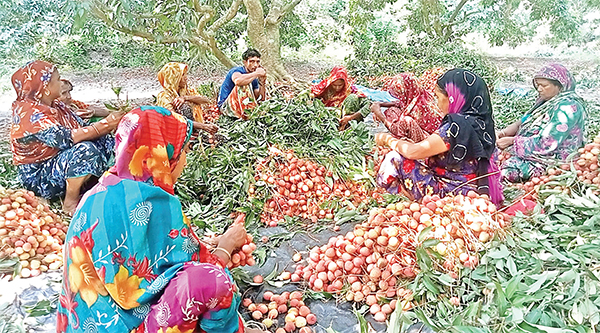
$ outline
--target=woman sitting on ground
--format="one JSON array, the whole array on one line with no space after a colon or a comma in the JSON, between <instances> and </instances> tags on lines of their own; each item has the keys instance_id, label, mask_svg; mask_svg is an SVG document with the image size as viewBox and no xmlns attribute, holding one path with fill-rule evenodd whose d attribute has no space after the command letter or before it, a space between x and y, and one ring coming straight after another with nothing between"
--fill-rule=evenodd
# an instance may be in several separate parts
<instances>
[{"instance_id":1,"label":"woman sitting on ground","mask_svg":"<svg viewBox=\"0 0 600 333\"><path fill-rule=\"evenodd\" d=\"M427 195L465 194L472 189L481 194L489 194L495 204L503 200L497 169L492 157L495 147L494 124L488 88L482 78L467 70L455 69L447 72L439 79L436 91L439 109L445 115L437 132L428 136L424 141L414 143L394 138L392 134L380 133L376 135L376 144L390 146L394 150L387 154L381 166L376 181L390 193L402 193L411 199L418 200Z\"/></svg>"},{"instance_id":2,"label":"woman sitting on ground","mask_svg":"<svg viewBox=\"0 0 600 333\"><path fill-rule=\"evenodd\" d=\"M502 164L502 176L510 182L525 182L531 178L544 174L548 167L565 161L568 156L584 145L586 113L583 100L575 93L575 82L573 77L565 67L559 64L549 64L543 68L534 76L533 84L539 95L532 109L519 120L497 133L497 144L500 149L508 149L511 157Z\"/></svg>"},{"instance_id":3,"label":"woman sitting on ground","mask_svg":"<svg viewBox=\"0 0 600 333\"><path fill-rule=\"evenodd\" d=\"M58 99L61 101L76 114L81 118L85 120L89 120L92 122L96 122L109 115L109 112L106 108L93 106L77 100L72 99L71 92L73 90L73 86L70 81L65 79L61 79L61 95Z\"/></svg>"},{"instance_id":4,"label":"woman sitting on ground","mask_svg":"<svg viewBox=\"0 0 600 333\"><path fill-rule=\"evenodd\" d=\"M384 124L391 134L398 138L404 138L416 143L424 140L438 129L443 117L439 109L435 103L432 94L424 89L419 83L416 77L411 73L401 73L393 78L392 83L388 90L390 94L398 100L395 102L376 102L371 105L371 110L376 118ZM388 107L383 113L381 107Z\"/></svg>"},{"instance_id":5,"label":"woman sitting on ground","mask_svg":"<svg viewBox=\"0 0 600 333\"><path fill-rule=\"evenodd\" d=\"M13 163L17 166L20 180L25 188L44 198L51 199L65 195L63 209L68 213L74 211L80 197L80 188L93 176L99 177L108 169L114 146L114 139L107 136L118 124L123 114L113 113L97 123L88 125L61 102L57 100L61 93L60 75L55 65L42 61L34 61L17 70L12 77L12 82L17 94L17 99L12 105L11 149L13 154Z\"/></svg>"},{"instance_id":6,"label":"woman sitting on ground","mask_svg":"<svg viewBox=\"0 0 600 333\"><path fill-rule=\"evenodd\" d=\"M241 300L240 295L226 266L231 259L231 253L245 243L246 235L242 219L238 219L219 241L214 253L210 253L190 228L190 221L183 215L181 203L174 195L173 186L186 164L186 151L192 131L192 122L162 107L147 106L137 108L124 116L116 133L116 163L83 198L72 221L66 238L64 276L58 311L57 332L135 332L244 332L238 309Z\"/></svg>"},{"instance_id":7,"label":"woman sitting on ground","mask_svg":"<svg viewBox=\"0 0 600 333\"><path fill-rule=\"evenodd\" d=\"M176 62L170 62L165 64L158 74L158 79L163 89L157 96L157 100L156 105L160 106L179 113L183 115L187 118L199 122L203 122L203 114L201 104L208 104L212 102L209 99L203 96L198 95L193 89L188 88L187 76L188 68L187 64Z\"/></svg>"},{"instance_id":8,"label":"woman sitting on ground","mask_svg":"<svg viewBox=\"0 0 600 333\"><path fill-rule=\"evenodd\" d=\"M311 87L311 94L322 101L326 107L333 107L341 109L340 118L340 130L344 130L349 122L353 120L359 121L366 117L370 112L368 99L358 92L350 83L346 69L341 66L335 66L332 70L328 78L316 84Z\"/></svg>"}]
</instances>

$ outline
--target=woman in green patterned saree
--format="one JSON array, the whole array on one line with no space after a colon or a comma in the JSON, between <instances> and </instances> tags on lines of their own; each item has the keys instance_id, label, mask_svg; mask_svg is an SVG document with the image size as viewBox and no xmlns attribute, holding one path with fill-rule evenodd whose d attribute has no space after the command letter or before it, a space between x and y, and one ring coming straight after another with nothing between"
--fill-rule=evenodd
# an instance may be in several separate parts
<instances>
[{"instance_id":1,"label":"woman in green patterned saree","mask_svg":"<svg viewBox=\"0 0 600 333\"><path fill-rule=\"evenodd\" d=\"M539 95L533 108L518 121L510 125L497 133L497 146L501 149L507 149L511 157L501 165L503 178L511 182L525 182L532 178L544 174L548 167L565 161L568 156L582 146L585 141L585 127L586 113L583 100L576 94L574 78L565 67L559 64L554 63L546 66L534 76L533 83Z\"/></svg>"}]
</instances>

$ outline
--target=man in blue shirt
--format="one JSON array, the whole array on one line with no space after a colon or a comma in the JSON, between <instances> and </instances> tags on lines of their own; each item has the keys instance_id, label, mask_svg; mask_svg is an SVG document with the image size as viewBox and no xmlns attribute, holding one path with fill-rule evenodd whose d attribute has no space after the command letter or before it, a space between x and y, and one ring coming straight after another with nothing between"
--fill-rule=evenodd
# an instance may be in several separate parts
<instances>
[{"instance_id":1,"label":"man in blue shirt","mask_svg":"<svg viewBox=\"0 0 600 333\"><path fill-rule=\"evenodd\" d=\"M244 119L246 118L245 110L249 110L255 107L259 101L263 101L266 95L265 93L266 73L265 69L260 66L260 53L254 49L249 49L242 54L243 66L233 67L227 74L220 90L218 101L218 106L222 113L238 117Z\"/></svg>"}]
</instances>

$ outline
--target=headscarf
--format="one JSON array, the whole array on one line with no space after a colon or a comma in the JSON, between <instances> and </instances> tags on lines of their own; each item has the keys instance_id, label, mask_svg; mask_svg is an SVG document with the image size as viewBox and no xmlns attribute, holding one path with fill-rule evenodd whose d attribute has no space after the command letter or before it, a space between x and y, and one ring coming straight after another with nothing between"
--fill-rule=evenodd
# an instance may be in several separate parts
<instances>
[{"instance_id":1,"label":"headscarf","mask_svg":"<svg viewBox=\"0 0 600 333\"><path fill-rule=\"evenodd\" d=\"M556 63L552 63L543 67L538 73L534 75L532 82L535 89L537 90L537 86L534 80L540 78L555 81L561 84L562 88L557 96L554 97L549 100L542 100L540 96L537 98L535 103L531 110L525 116L521 126L519 129L519 133L527 133L534 127L540 126L541 120L551 108L567 99L575 100L582 102L581 98L576 94L575 90L576 84L573 76L563 65Z\"/></svg>"},{"instance_id":2,"label":"headscarf","mask_svg":"<svg viewBox=\"0 0 600 333\"><path fill-rule=\"evenodd\" d=\"M447 164L451 166L460 164L466 159L478 159L477 184L479 193L489 194L493 202L497 203L503 201L499 174L485 177L488 173L497 172L497 167L492 159L495 148L495 136L491 102L487 86L482 78L470 71L463 69L454 69L445 73L438 81L438 85L446 91L449 99L449 112L442 121L442 125L449 124L448 135L450 142L450 147L446 159Z\"/></svg>"},{"instance_id":3,"label":"headscarf","mask_svg":"<svg viewBox=\"0 0 600 333\"><path fill-rule=\"evenodd\" d=\"M417 121L417 124L428 133L432 133L439 128L442 119L442 115L434 100L432 94L423 88L418 81L414 74L410 73L402 73L393 77L387 84L389 93L399 101L396 104L400 114L393 114L390 109L386 110L385 114L389 121L393 122L403 116L410 116Z\"/></svg>"},{"instance_id":4,"label":"headscarf","mask_svg":"<svg viewBox=\"0 0 600 333\"><path fill-rule=\"evenodd\" d=\"M115 139L115 165L108 171L122 178L151 183L161 188L170 194L174 194L173 182L171 174L174 169L185 146L189 140L192 132L192 122L180 115L162 107L152 106L142 106L131 111L123 117L116 132Z\"/></svg>"},{"instance_id":5,"label":"headscarf","mask_svg":"<svg viewBox=\"0 0 600 333\"><path fill-rule=\"evenodd\" d=\"M212 310L202 316L198 327L208 331L207 327L230 331L238 330L238 307L241 300L235 285L226 283L225 262L213 255L202 245L190 226L190 222L183 213L180 201L173 195L170 172L175 166L191 133L191 121L162 107L144 106L132 110L122 118L117 131L116 166L101 177L98 184L84 195L74 216L65 240L64 273L62 291L59 295L57 332L87 332L110 320L110 325L100 331L107 332L142 332L146 326L141 325L154 307L166 309L176 302L159 302L159 298L172 283L178 283L179 272L188 267L208 263L220 276L218 288L225 288L231 291L209 300L201 300L206 304L210 301L212 305L195 309L199 311ZM211 276L196 275L197 283L189 288L211 291L214 285L202 284ZM189 320L186 326L196 326L198 317ZM180 325L183 333L191 330ZM153 318L167 319L159 314ZM156 332L158 328L151 326L151 331ZM201 299L195 299L195 308Z\"/></svg>"},{"instance_id":6,"label":"headscarf","mask_svg":"<svg viewBox=\"0 0 600 333\"><path fill-rule=\"evenodd\" d=\"M181 96L193 96L198 94L188 87L180 88L180 83L182 78L188 71L188 67L186 64L177 62L170 62L165 64L158 74L158 80L164 90L157 95L157 105L176 112L179 110L174 110L172 104L173 100ZM193 105L194 120L201 122L203 122L202 115L202 109L200 105Z\"/></svg>"},{"instance_id":7,"label":"headscarf","mask_svg":"<svg viewBox=\"0 0 600 333\"><path fill-rule=\"evenodd\" d=\"M342 66L335 66L332 70L328 78L316 84L311 87L311 93L317 98L322 98L326 107L341 107L344 100L352 93L352 89L351 85L349 81L347 70ZM345 85L343 89L331 96L327 96L329 95L328 91L331 84L339 79L343 80Z\"/></svg>"},{"instance_id":8,"label":"headscarf","mask_svg":"<svg viewBox=\"0 0 600 333\"><path fill-rule=\"evenodd\" d=\"M26 143L21 139L56 126L61 126L71 129L81 128L76 116L62 102L56 101L50 106L43 104L41 99L56 68L53 64L43 61L33 61L18 69L13 75L11 81L18 97L12 105L11 148L13 155L13 161L15 165L38 163L53 157L60 151L56 148L50 147L37 140L32 140Z\"/></svg>"},{"instance_id":9,"label":"headscarf","mask_svg":"<svg viewBox=\"0 0 600 333\"><path fill-rule=\"evenodd\" d=\"M575 90L575 82L574 78L570 72L563 65L556 63L550 63L542 68L533 78L532 83L533 81L534 88L538 88L535 82L535 79L539 78L557 81L562 85L562 91L570 91Z\"/></svg>"}]
</instances>

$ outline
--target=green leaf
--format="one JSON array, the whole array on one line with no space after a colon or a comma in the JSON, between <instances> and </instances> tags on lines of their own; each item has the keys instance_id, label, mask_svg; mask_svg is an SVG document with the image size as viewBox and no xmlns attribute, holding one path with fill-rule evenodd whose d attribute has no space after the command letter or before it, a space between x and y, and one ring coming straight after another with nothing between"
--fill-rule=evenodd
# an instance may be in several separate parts
<instances>
[{"instance_id":1,"label":"green leaf","mask_svg":"<svg viewBox=\"0 0 600 333\"><path fill-rule=\"evenodd\" d=\"M517 323L521 323L523 320L523 310L517 307L513 307L511 308L512 314L512 322Z\"/></svg>"},{"instance_id":2,"label":"green leaf","mask_svg":"<svg viewBox=\"0 0 600 333\"><path fill-rule=\"evenodd\" d=\"M536 282L532 284L528 290L525 292L529 294L537 292L542 286L546 281L549 281L553 279L558 275L558 271L547 271L543 273L538 275L533 276L535 275L528 276L531 278L535 280L536 280Z\"/></svg>"},{"instance_id":3,"label":"green leaf","mask_svg":"<svg viewBox=\"0 0 600 333\"><path fill-rule=\"evenodd\" d=\"M559 276L557 279L558 282L569 282L575 279L578 275L573 269L570 269Z\"/></svg>"},{"instance_id":4,"label":"green leaf","mask_svg":"<svg viewBox=\"0 0 600 333\"><path fill-rule=\"evenodd\" d=\"M442 274L436 278L443 284L449 286L453 286L456 281L456 280L447 274Z\"/></svg>"},{"instance_id":5,"label":"green leaf","mask_svg":"<svg viewBox=\"0 0 600 333\"><path fill-rule=\"evenodd\" d=\"M516 275L511 278L507 284L506 289L506 296L507 298L512 300L513 296L517 290L522 279L522 275Z\"/></svg>"},{"instance_id":6,"label":"green leaf","mask_svg":"<svg viewBox=\"0 0 600 333\"><path fill-rule=\"evenodd\" d=\"M556 333L574 333L575 331L568 329L561 328L557 328L539 325L535 325L530 323L526 323L529 327L539 330L536 332ZM522 327L521 325L518 326Z\"/></svg>"},{"instance_id":7,"label":"green leaf","mask_svg":"<svg viewBox=\"0 0 600 333\"><path fill-rule=\"evenodd\" d=\"M507 247L503 244L501 244L498 250L489 252L485 255L487 256L494 259L499 259L507 257L511 254L510 253Z\"/></svg>"},{"instance_id":8,"label":"green leaf","mask_svg":"<svg viewBox=\"0 0 600 333\"><path fill-rule=\"evenodd\" d=\"M438 295L440 292L439 288L435 285L427 275L423 275L423 283L427 289L431 292L436 295Z\"/></svg>"},{"instance_id":9,"label":"green leaf","mask_svg":"<svg viewBox=\"0 0 600 333\"><path fill-rule=\"evenodd\" d=\"M466 309L464 313L464 317L472 319L475 318L478 314L479 313L481 304L480 301L478 301L470 304L469 305Z\"/></svg>"},{"instance_id":10,"label":"green leaf","mask_svg":"<svg viewBox=\"0 0 600 333\"><path fill-rule=\"evenodd\" d=\"M498 282L495 283L496 287L495 294L496 295L495 300L498 307L498 311L501 317L504 317L508 308L508 302L502 288Z\"/></svg>"},{"instance_id":11,"label":"green leaf","mask_svg":"<svg viewBox=\"0 0 600 333\"><path fill-rule=\"evenodd\" d=\"M556 218L562 222L570 224L573 222L572 218L571 218L568 216L561 214L555 214L551 215L555 218Z\"/></svg>"},{"instance_id":12,"label":"green leaf","mask_svg":"<svg viewBox=\"0 0 600 333\"><path fill-rule=\"evenodd\" d=\"M44 299L38 302L32 306L25 306L25 308L30 317L34 317L45 316L55 312L57 307L58 301L58 294L53 296L49 299Z\"/></svg>"},{"instance_id":13,"label":"green leaf","mask_svg":"<svg viewBox=\"0 0 600 333\"><path fill-rule=\"evenodd\" d=\"M441 242L437 239L427 239L422 243L422 247L427 248L429 248L435 246Z\"/></svg>"},{"instance_id":14,"label":"green leaf","mask_svg":"<svg viewBox=\"0 0 600 333\"><path fill-rule=\"evenodd\" d=\"M568 298L571 299L574 297L575 297L576 293L579 291L581 282L581 276L579 275L577 275L574 280L569 292Z\"/></svg>"},{"instance_id":15,"label":"green leaf","mask_svg":"<svg viewBox=\"0 0 600 333\"><path fill-rule=\"evenodd\" d=\"M506 267L508 268L509 272L512 276L516 276L518 273L516 265L512 257L513 256L509 256L506 261Z\"/></svg>"},{"instance_id":16,"label":"green leaf","mask_svg":"<svg viewBox=\"0 0 600 333\"><path fill-rule=\"evenodd\" d=\"M571 311L571 316L578 324L582 324L584 319L584 315L579 311L579 307L578 303L575 303Z\"/></svg>"},{"instance_id":17,"label":"green leaf","mask_svg":"<svg viewBox=\"0 0 600 333\"><path fill-rule=\"evenodd\" d=\"M428 234L433 228L433 226L431 226L424 229L419 233L418 238L418 242L420 242L422 243L426 238Z\"/></svg>"},{"instance_id":18,"label":"green leaf","mask_svg":"<svg viewBox=\"0 0 600 333\"><path fill-rule=\"evenodd\" d=\"M355 308L353 308L353 312L357 318L357 319L359 323L360 333L369 333L369 325L364 316L363 312L366 312L364 311L358 310Z\"/></svg>"}]
</instances>

